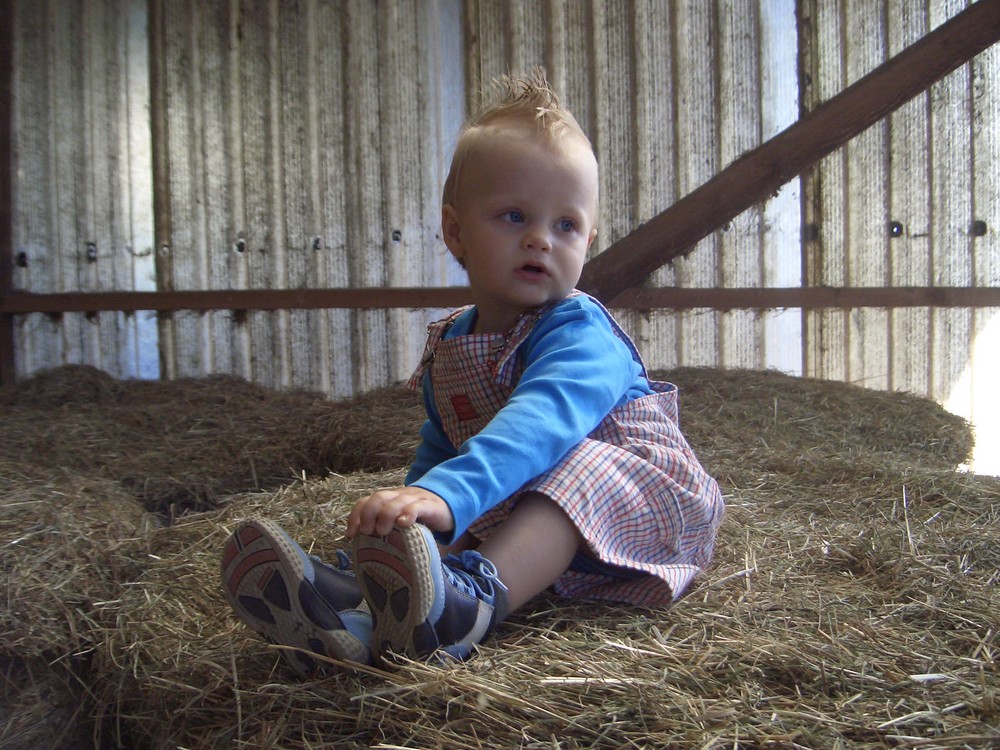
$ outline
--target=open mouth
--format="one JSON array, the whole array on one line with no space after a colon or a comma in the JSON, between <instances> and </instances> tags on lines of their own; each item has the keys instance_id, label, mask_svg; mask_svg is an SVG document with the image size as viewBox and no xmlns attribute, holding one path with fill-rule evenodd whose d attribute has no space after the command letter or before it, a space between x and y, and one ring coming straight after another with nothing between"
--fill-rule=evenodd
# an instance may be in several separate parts
<instances>
[{"instance_id":1,"label":"open mouth","mask_svg":"<svg viewBox=\"0 0 1000 750\"><path fill-rule=\"evenodd\" d=\"M520 267L520 272L533 276L541 276L546 274L546 270L543 266L536 264L529 263Z\"/></svg>"}]
</instances>

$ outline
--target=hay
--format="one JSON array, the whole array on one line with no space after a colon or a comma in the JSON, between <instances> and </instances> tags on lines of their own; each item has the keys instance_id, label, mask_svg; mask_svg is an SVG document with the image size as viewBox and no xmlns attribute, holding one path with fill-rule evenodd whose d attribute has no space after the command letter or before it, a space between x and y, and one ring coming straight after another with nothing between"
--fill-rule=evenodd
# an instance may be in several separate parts
<instances>
[{"instance_id":1,"label":"hay","mask_svg":"<svg viewBox=\"0 0 1000 750\"><path fill-rule=\"evenodd\" d=\"M4 676L0 696L0 747L32 749L45 747L86 748L91 733L86 729L92 704L85 690L99 626L94 619L94 607L116 597L120 590L120 581L135 578L140 570L125 571L120 549L149 533L151 520L134 497L115 483L54 469L47 480L0 474L0 560L4 574L5 595L0 602L0 672Z\"/></svg>"},{"instance_id":2,"label":"hay","mask_svg":"<svg viewBox=\"0 0 1000 750\"><path fill-rule=\"evenodd\" d=\"M951 470L971 457L973 440L969 423L929 400L906 394L869 390L844 383L786 376L772 371L725 370L692 367L654 373L675 383L681 391L681 428L726 486L748 480L747 464L767 474L803 477L814 485L817 479L836 482L838 475L852 480L867 472L898 471L912 467Z\"/></svg>"},{"instance_id":3,"label":"hay","mask_svg":"<svg viewBox=\"0 0 1000 750\"><path fill-rule=\"evenodd\" d=\"M0 746L7 750L39 750L43 748L58 748L62 750L86 750L93 747L92 733L87 728L86 710L89 703L79 676L71 671L55 668L44 659L32 658L24 659L0 655L0 674L3 678L0 694Z\"/></svg>"},{"instance_id":4,"label":"hay","mask_svg":"<svg viewBox=\"0 0 1000 750\"><path fill-rule=\"evenodd\" d=\"M665 374L682 388L682 425L706 465L722 479L729 508L712 570L676 605L659 610L565 601L546 595L502 625L475 659L448 668L411 662L387 673L341 674L305 682L295 681L276 655L232 617L218 586L220 548L238 518L259 514L274 518L314 552L329 557L342 542L343 518L358 495L400 481L401 471L309 477L269 491L232 494L216 501L218 507L148 531L111 549L116 591L91 603L80 625L93 649L87 669L97 736L106 746L138 748L359 748L363 747L526 748L676 747L681 748L971 748L1000 747L1000 680L996 660L1000 619L995 590L1000 578L1000 480L955 471L972 446L967 424L925 400L767 373L679 370ZM359 419L350 428L361 442L369 425ZM74 641L55 642L52 651L71 653ZM17 650L2 639L0 654ZM63 575L71 588L86 582Z\"/></svg>"},{"instance_id":5,"label":"hay","mask_svg":"<svg viewBox=\"0 0 1000 750\"><path fill-rule=\"evenodd\" d=\"M24 382L0 390L0 404L5 412L0 434L0 472L45 477L56 467L121 483L150 510L171 518L188 511L209 509L227 494L253 489L274 488L302 473L374 471L405 464L417 444L412 424L419 422L422 406L418 395L399 388L377 390L355 400L336 403L319 394L305 391L276 392L229 375L161 382L116 380L90 366L67 366L40 374Z\"/></svg>"},{"instance_id":6,"label":"hay","mask_svg":"<svg viewBox=\"0 0 1000 750\"><path fill-rule=\"evenodd\" d=\"M4 567L6 591L0 610L4 651L23 658L86 652L92 647L91 636L93 603L115 598L120 581L132 578L136 571L122 569L124 562L119 549L147 536L153 520L130 494L113 482L55 470L51 479L14 482L0 477L0 559Z\"/></svg>"},{"instance_id":7,"label":"hay","mask_svg":"<svg viewBox=\"0 0 1000 750\"><path fill-rule=\"evenodd\" d=\"M690 595L671 608L656 610L562 601L547 595L503 625L476 660L449 668L412 663L390 673L334 676L304 683L293 680L276 655L232 619L220 594L205 583L218 575L218 549L238 518L262 513L277 519L315 553L329 556L342 542L342 519L357 494L398 481L398 475L335 477L298 484L276 494L236 497L223 514L204 514L157 533L150 564L117 610L128 615L106 634L99 670L111 676L103 699L112 714L131 717L132 740L140 747L424 747L452 748L583 747L985 747L1000 738L993 729L1000 719L995 655L1000 624L994 591L998 578L997 520L1000 484L981 478L936 472L907 479L916 496L930 483L949 498L935 503L889 497L858 510L847 497L828 500L822 515L748 495L733 497L715 568Z\"/></svg>"}]
</instances>

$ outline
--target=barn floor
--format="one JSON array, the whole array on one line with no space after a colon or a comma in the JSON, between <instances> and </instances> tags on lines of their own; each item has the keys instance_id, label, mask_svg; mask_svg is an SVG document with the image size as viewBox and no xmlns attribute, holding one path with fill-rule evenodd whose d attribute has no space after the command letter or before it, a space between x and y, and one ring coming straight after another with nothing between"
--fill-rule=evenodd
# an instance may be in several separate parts
<instances>
[{"instance_id":1,"label":"barn floor","mask_svg":"<svg viewBox=\"0 0 1000 750\"><path fill-rule=\"evenodd\" d=\"M329 556L342 542L342 519L358 495L400 481L421 417L419 398L395 387L337 404L309 392L277 393L229 377L156 383L117 381L90 368L67 366L0 391L0 551L7 591L0 603L0 746L7 748L516 748L1000 748L1000 605L1000 480L957 471L972 449L969 426L927 400L771 373L687 368L658 374L681 388L681 425L706 467L720 480L729 507L713 565L673 607L650 609L565 601L546 594L504 623L475 660L445 668L419 663L297 682L278 657L231 616L218 585L220 547L237 520L254 514L274 518L315 553Z\"/></svg>"}]
</instances>

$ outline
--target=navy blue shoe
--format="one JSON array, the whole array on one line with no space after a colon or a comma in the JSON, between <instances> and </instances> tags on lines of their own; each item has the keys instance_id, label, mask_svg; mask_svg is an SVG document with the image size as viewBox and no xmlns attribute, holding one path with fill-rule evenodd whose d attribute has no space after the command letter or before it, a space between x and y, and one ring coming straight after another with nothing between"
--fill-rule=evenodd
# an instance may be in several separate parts
<instances>
[{"instance_id":1,"label":"navy blue shoe","mask_svg":"<svg viewBox=\"0 0 1000 750\"><path fill-rule=\"evenodd\" d=\"M358 535L354 543L357 578L373 617L372 650L381 658L393 653L416 659L442 653L460 660L469 657L475 648L508 613L507 589L499 579L494 565L479 553L471 550L441 558L432 532L420 523L406 528L397 527L384 537Z\"/></svg>"},{"instance_id":2,"label":"navy blue shoe","mask_svg":"<svg viewBox=\"0 0 1000 750\"><path fill-rule=\"evenodd\" d=\"M310 556L277 525L268 520L259 519L241 523L231 536L224 550L222 561L223 590L235 613L251 628L271 643L293 648L280 650L286 662L300 677L310 677L333 668L330 664L312 657L317 654L342 661L372 664L370 645L372 618L345 553L338 551L339 565L335 567Z\"/></svg>"}]
</instances>

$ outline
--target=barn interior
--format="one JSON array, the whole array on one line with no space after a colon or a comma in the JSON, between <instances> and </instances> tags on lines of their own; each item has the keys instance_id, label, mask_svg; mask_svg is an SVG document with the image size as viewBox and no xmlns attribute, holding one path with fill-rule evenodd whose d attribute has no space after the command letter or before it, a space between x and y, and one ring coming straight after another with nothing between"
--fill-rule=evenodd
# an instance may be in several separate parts
<instances>
[{"instance_id":1,"label":"barn interior","mask_svg":"<svg viewBox=\"0 0 1000 750\"><path fill-rule=\"evenodd\" d=\"M1000 746L998 705L1000 408L993 384L1000 350L1000 198L994 172L1000 153L1000 2L886 1L847 5L819 0L687 2L432 2L9 0L0 14L3 184L0 197L0 549L8 592L0 604L0 745L12 748L312 748L377 747L980 748ZM602 172L600 230L579 286L613 309L655 373L680 388L682 429L725 495L727 514L713 564L678 603L666 608L621 607L542 595L461 665L415 662L296 680L278 654L233 617L219 588L219 550L239 519L262 514L279 521L312 552L330 557L344 544L343 520L357 496L402 481L424 413L419 396L401 387L421 354L427 323L469 300L466 277L440 241L440 192L456 131L497 75L541 65L592 139Z\"/></svg>"}]
</instances>

